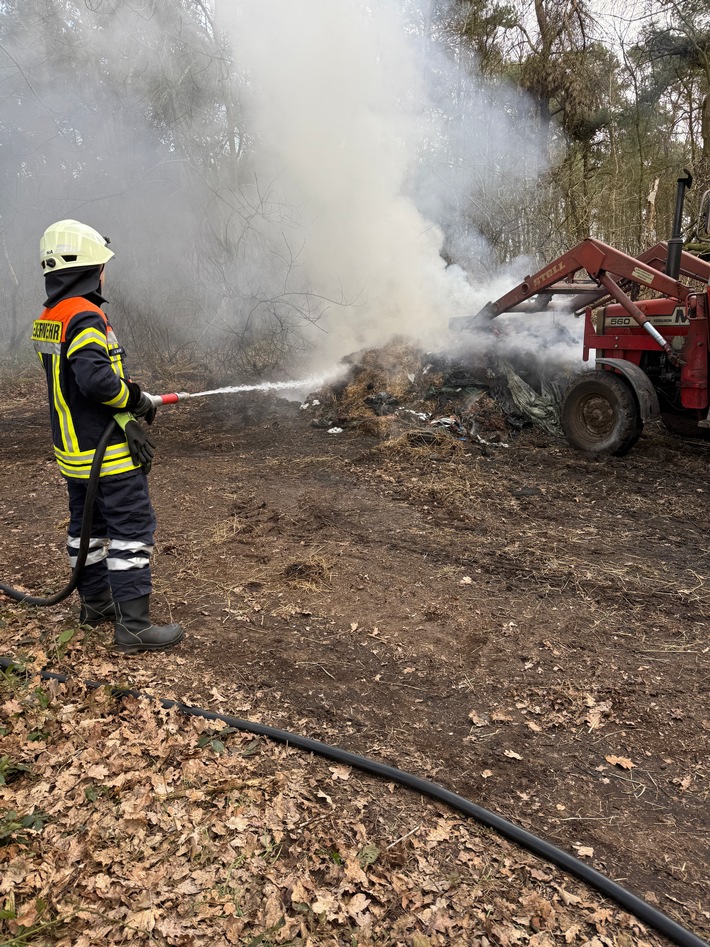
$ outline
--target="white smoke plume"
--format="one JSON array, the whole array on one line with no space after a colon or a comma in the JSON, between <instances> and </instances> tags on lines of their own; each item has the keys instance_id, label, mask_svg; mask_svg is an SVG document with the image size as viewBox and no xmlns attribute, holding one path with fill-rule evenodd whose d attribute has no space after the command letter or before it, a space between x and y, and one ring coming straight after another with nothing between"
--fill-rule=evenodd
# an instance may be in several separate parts
<instances>
[{"instance_id":1,"label":"white smoke plume","mask_svg":"<svg viewBox=\"0 0 710 947\"><path fill-rule=\"evenodd\" d=\"M465 62L454 62L432 37L429 5L390 0L365 3L360 0L305 0L297 5L263 0L258 4L236 4L224 12L221 24L234 39L236 57L249 77L244 92L257 142L251 160L295 214L281 236L292 252L295 246L310 286L333 303L319 325L318 358L336 356L357 347L380 344L397 332L417 339L425 345L439 345L447 334L449 317L468 314L487 301L486 291L471 283L461 265L448 266L442 254L446 234L462 248L480 281L490 256L482 239L464 210L488 188L524 186L545 162L533 127L520 120L526 103L510 91L486 87Z\"/></svg>"},{"instance_id":2,"label":"white smoke plume","mask_svg":"<svg viewBox=\"0 0 710 947\"><path fill-rule=\"evenodd\" d=\"M428 347L449 346L448 319L473 313L497 293L490 285L494 257L478 225L494 217L502 195L524 201L547 160L525 100L510 88L481 80L472 59L438 30L428 0L265 0L196 5L192 0L103 0L75 11L69 0L15 0L0 11L0 77L6 96L0 102L0 175L0 265L3 269L0 332L8 346L23 340L44 296L35 257L39 235L52 220L75 216L111 236L116 257L110 265L107 294L139 343L148 343L161 355L152 362L167 369L184 360L196 365L207 348L225 358L221 377L257 379L298 355L297 371L320 372L354 349L379 345L401 333ZM524 262L512 266L504 291L522 278ZM516 220L493 220L502 233Z\"/></svg>"}]
</instances>

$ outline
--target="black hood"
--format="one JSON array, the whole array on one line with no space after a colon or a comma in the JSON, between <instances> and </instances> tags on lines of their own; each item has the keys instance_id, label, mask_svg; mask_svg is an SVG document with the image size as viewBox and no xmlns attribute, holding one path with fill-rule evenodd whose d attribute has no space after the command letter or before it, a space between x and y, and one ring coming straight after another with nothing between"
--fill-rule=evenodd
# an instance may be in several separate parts
<instances>
[{"instance_id":1,"label":"black hood","mask_svg":"<svg viewBox=\"0 0 710 947\"><path fill-rule=\"evenodd\" d=\"M47 298L44 304L45 308L52 308L65 299L80 296L99 306L107 301L100 294L100 285L101 266L85 266L71 268L45 274L45 282Z\"/></svg>"}]
</instances>

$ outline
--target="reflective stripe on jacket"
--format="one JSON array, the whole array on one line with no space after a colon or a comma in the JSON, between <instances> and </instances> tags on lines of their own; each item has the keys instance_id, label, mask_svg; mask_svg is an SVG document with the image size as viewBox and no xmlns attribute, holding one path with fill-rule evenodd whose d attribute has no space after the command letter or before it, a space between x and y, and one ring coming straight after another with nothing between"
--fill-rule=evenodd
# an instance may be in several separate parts
<instances>
[{"instance_id":1,"label":"reflective stripe on jacket","mask_svg":"<svg viewBox=\"0 0 710 947\"><path fill-rule=\"evenodd\" d=\"M84 297L71 297L44 311L33 324L32 341L45 369L48 387L50 414L55 455L61 472L70 479L88 479L96 447L105 428L116 412L126 408L129 398L123 361L124 353L102 310ZM127 473L140 469L132 460L124 433L116 426L115 435L111 438L101 468L101 477Z\"/></svg>"}]
</instances>

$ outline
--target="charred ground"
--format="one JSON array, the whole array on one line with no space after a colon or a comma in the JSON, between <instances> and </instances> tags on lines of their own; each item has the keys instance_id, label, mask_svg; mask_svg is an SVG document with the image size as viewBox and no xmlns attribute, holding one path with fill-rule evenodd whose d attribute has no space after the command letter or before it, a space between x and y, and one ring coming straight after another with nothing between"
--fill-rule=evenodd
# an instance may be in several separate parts
<instances>
[{"instance_id":1,"label":"charred ground","mask_svg":"<svg viewBox=\"0 0 710 947\"><path fill-rule=\"evenodd\" d=\"M710 569L708 558L708 447L650 428L628 458L584 458L564 442L531 427L515 433L488 395L475 403L478 439L460 439L388 417L360 403L381 385L361 379L364 389L341 392L327 424L295 403L269 397L223 398L163 410L153 428L160 448L150 483L159 521L155 567L157 613L183 623L188 637L176 652L134 659L109 654L107 631L92 632L56 664L86 678L105 675L109 660L117 680L290 729L378 758L441 783L580 856L706 937L710 932L708 897L708 684ZM66 494L51 457L42 390L31 387L2 406L0 541L3 580L33 590L57 588L67 579L63 545ZM77 624L73 602L32 617L40 637ZM37 631L23 637L21 611L4 605L6 650L26 647ZM338 413L353 422L338 435L327 433Z\"/></svg>"}]
</instances>

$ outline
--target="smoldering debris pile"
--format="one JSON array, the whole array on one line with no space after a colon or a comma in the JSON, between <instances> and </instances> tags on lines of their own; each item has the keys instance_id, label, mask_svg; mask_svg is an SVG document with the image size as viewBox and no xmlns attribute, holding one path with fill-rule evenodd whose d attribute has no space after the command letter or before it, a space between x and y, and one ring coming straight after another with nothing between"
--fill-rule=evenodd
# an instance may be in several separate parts
<instances>
[{"instance_id":1,"label":"smoldering debris pile","mask_svg":"<svg viewBox=\"0 0 710 947\"><path fill-rule=\"evenodd\" d=\"M396 338L383 348L360 351L342 360L348 369L338 383L311 392L300 407L311 415L311 424L335 434L353 429L383 439L397 438L405 434L426 443L428 438L432 443L442 435L480 445L502 445L526 427L538 427L553 436L561 436L559 409L568 378L560 371L545 376L537 366L527 369L489 351L484 354L469 354L459 358L423 351L404 338Z\"/></svg>"}]
</instances>

